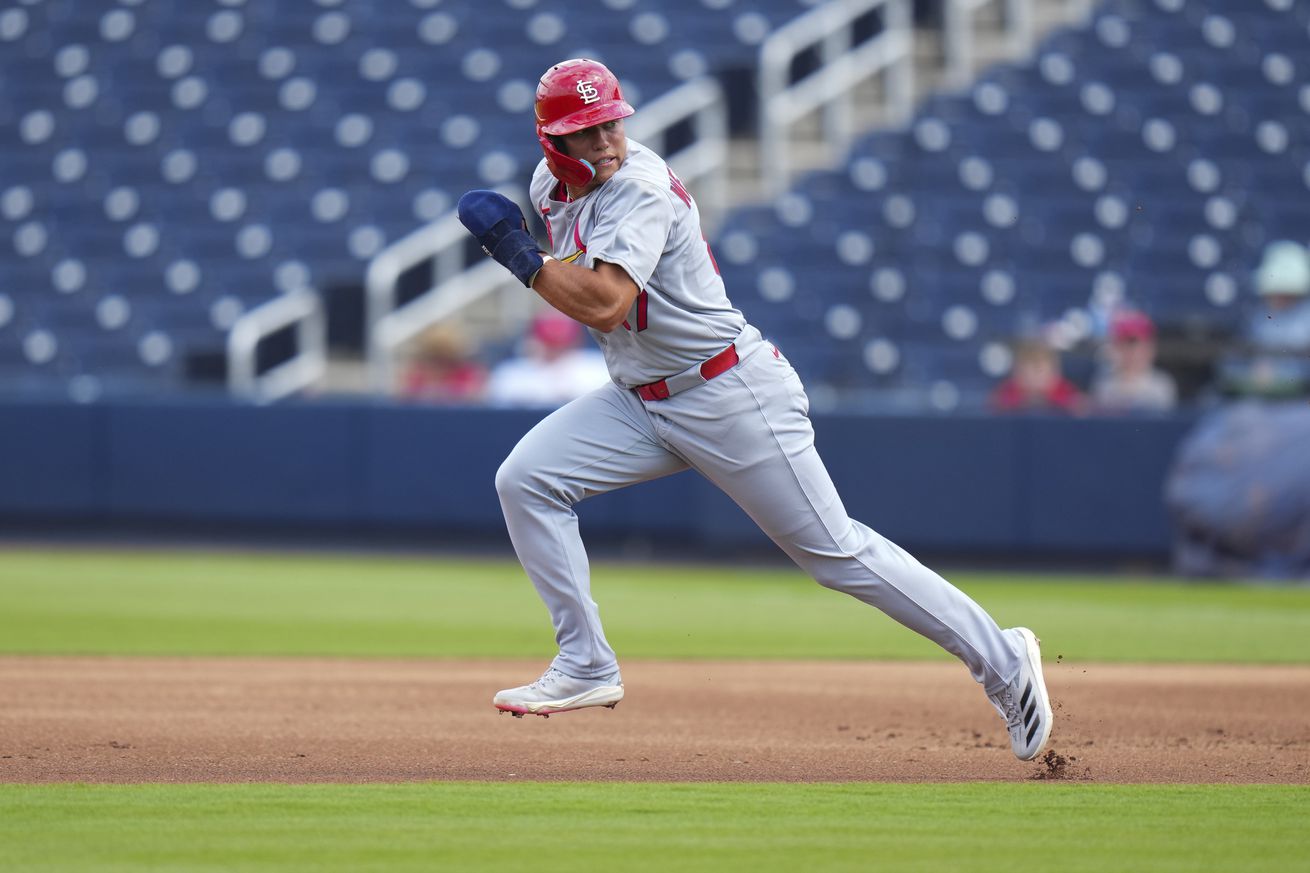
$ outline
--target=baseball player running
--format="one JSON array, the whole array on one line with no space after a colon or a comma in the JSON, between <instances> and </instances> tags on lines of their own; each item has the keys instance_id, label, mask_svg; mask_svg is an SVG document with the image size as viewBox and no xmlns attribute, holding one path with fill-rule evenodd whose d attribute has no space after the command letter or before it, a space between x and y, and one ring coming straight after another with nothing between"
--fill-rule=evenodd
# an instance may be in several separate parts
<instances>
[{"instance_id":1,"label":"baseball player running","mask_svg":"<svg viewBox=\"0 0 1310 873\"><path fill-rule=\"evenodd\" d=\"M556 64L543 75L536 92L537 134L545 155L531 180L530 199L546 226L551 251L541 252L516 204L491 190L468 191L458 202L458 217L489 254L556 309L587 326L604 354L613 381L549 414L520 441L496 474L496 486L516 553L552 617L560 653L539 680L497 693L492 703L503 712L543 715L618 703L625 693L615 653L607 641L590 588L589 565L573 507L587 497L693 468L729 495L795 562L821 584L872 605L961 659L1007 723L1014 754L1024 761L1037 757L1048 740L1053 720L1036 637L1026 628L1001 629L977 603L890 541L848 515L816 449L805 390L790 362L731 303L702 232L696 202L661 157L625 136L623 119L633 114L613 73L597 61L575 59Z\"/></svg>"}]
</instances>

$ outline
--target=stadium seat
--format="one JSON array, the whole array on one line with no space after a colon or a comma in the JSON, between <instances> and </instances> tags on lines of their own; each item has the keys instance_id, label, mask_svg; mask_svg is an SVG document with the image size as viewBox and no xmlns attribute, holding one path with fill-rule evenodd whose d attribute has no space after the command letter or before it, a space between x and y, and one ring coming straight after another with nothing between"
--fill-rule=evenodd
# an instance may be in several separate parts
<instances>
[{"instance_id":1,"label":"stadium seat","mask_svg":"<svg viewBox=\"0 0 1310 873\"><path fill-rule=\"evenodd\" d=\"M767 303L769 320L804 337L807 365L853 389L862 377L889 394L948 384L965 399L1003 375L1004 340L1072 316L1084 326L1101 291L1145 308L1168 333L1175 325L1229 332L1242 316L1240 276L1249 275L1271 233L1310 240L1310 210L1288 192L1309 189L1310 108L1310 8L1281 2L1116 0L1102 4L1086 27L1061 30L1044 40L1030 63L998 65L984 72L967 93L928 97L904 132L878 132L855 143L842 169L809 175L778 201L804 203L804 214L795 226L758 220L752 228L752 249L789 269L786 283L768 273L767 287L808 287L817 275L825 308L840 306L840 292L859 321L856 342L871 343L874 370L853 365L852 352L823 334L824 318L805 295L793 292ZM852 281L838 268L813 263L817 239L852 238L862 232L872 241L871 280ZM791 325L781 308L805 313Z\"/></svg>"},{"instance_id":2,"label":"stadium seat","mask_svg":"<svg viewBox=\"0 0 1310 873\"><path fill-rule=\"evenodd\" d=\"M188 354L217 353L235 316L297 283L359 283L371 254L415 225L443 214L463 189L525 180L540 157L528 121L535 78L553 60L593 50L619 67L637 107L693 75L716 72L730 84L748 80L761 40L812 3L604 0L604 14L584 14L575 3L544 0L493 17L471 1L199 4L159 0L149 3L23 4L7 17L0 62L0 218L11 256L0 260L0 343L5 385L63 390L78 376L83 399L148 386L181 388ZM966 92L928 97L907 128L860 138L840 167L808 175L778 200L730 214L713 244L731 292L752 317L785 341L807 368L854 389L863 378L899 397L950 385L959 404L1003 368L979 366L983 345L1088 304L1099 276L1118 275L1124 292L1161 322L1235 324L1246 277L1268 238L1310 238L1310 102L1310 7L1302 0L1107 0L1084 27L1063 29L1044 39L1030 61L988 68Z\"/></svg>"},{"instance_id":3,"label":"stadium seat","mask_svg":"<svg viewBox=\"0 0 1310 873\"><path fill-rule=\"evenodd\" d=\"M0 385L47 385L87 366L116 374L136 366L151 386L185 387L179 362L190 352L218 354L234 314L279 294L278 266L297 259L312 283L360 283L370 255L421 222L437 218L468 188L525 181L540 157L529 119L536 78L552 61L609 47L635 103L647 102L689 77L754 63L758 43L770 30L810 8L804 0L780 0L761 12L735 4L684 0L666 5L610 1L605 15L585 14L565 0L510 5L493 16L472 0L420 4L356 0L334 4L281 2L200 4L169 0L127 4L99 0L71 10L58 3L26 3L6 13L0 50L0 213L15 262L0 270L8 314L1 331L24 330L39 363L17 354L4 367L28 365L43 375ZM158 323L161 333L146 340L147 361L131 341L94 338L92 349L67 373L56 367L85 337L61 329L66 313L33 302L106 290L106 283L126 304L132 319ZM140 382L115 376L79 396L111 396L116 386L139 387ZM71 263L82 263L84 291L60 292L78 276ZM624 45L642 45L642 52L619 57Z\"/></svg>"}]
</instances>

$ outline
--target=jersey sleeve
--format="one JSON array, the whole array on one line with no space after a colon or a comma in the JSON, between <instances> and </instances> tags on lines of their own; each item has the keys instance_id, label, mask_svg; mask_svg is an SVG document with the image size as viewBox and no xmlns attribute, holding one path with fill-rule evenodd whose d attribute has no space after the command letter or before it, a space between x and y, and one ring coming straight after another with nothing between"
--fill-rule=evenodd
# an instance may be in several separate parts
<instances>
[{"instance_id":1,"label":"jersey sleeve","mask_svg":"<svg viewBox=\"0 0 1310 873\"><path fill-rule=\"evenodd\" d=\"M667 194L654 186L643 182L630 182L618 189L613 197L598 211L596 223L587 241L587 265L592 268L597 260L615 264L625 270L640 289L644 289L654 272L667 243L674 221L674 210Z\"/></svg>"},{"instance_id":2,"label":"jersey sleeve","mask_svg":"<svg viewBox=\"0 0 1310 873\"><path fill-rule=\"evenodd\" d=\"M540 211L543 204L548 200L554 177L550 175L544 158L535 169L529 187L529 196L533 213L535 213L536 222L529 221L529 226L534 227L545 223Z\"/></svg>"}]
</instances>

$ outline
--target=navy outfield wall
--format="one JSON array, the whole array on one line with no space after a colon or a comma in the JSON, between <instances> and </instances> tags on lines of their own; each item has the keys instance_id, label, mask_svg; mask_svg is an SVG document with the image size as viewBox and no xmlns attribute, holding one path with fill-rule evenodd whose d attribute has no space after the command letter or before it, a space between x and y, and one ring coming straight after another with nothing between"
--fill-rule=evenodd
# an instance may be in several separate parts
<instances>
[{"instance_id":1,"label":"navy outfield wall","mask_svg":"<svg viewBox=\"0 0 1310 873\"><path fill-rule=\"evenodd\" d=\"M147 525L157 523L247 528L258 525L349 530L356 535L397 530L504 537L493 474L514 443L544 413L328 402L252 407L214 399L176 402L80 406L29 402L0 404L0 524ZM975 554L1167 555L1171 535L1161 496L1167 466L1193 419L915 418L817 414L818 445L851 514L909 548ZM768 543L732 501L691 472L587 500L578 508L586 536L645 537L654 545L764 546Z\"/></svg>"}]
</instances>

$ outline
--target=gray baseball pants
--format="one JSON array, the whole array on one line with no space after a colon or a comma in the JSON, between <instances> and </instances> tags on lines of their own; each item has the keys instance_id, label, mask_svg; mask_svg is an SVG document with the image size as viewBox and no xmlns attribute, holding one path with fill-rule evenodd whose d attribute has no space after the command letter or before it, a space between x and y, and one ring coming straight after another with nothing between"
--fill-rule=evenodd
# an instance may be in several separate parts
<instances>
[{"instance_id":1,"label":"gray baseball pants","mask_svg":"<svg viewBox=\"0 0 1310 873\"><path fill-rule=\"evenodd\" d=\"M560 408L537 424L518 444L496 474L496 486L515 552L552 616L559 652L553 666L578 678L604 678L618 669L616 654L607 642L590 588L589 565L573 506L584 498L693 468L729 495L787 555L820 584L868 603L957 656L991 695L1007 684L1019 671L1020 653L988 614L968 596L884 537L849 517L815 447L806 394L794 368L750 326L737 341L740 364L706 383L659 401L642 401L634 392L610 383Z\"/></svg>"}]
</instances>

